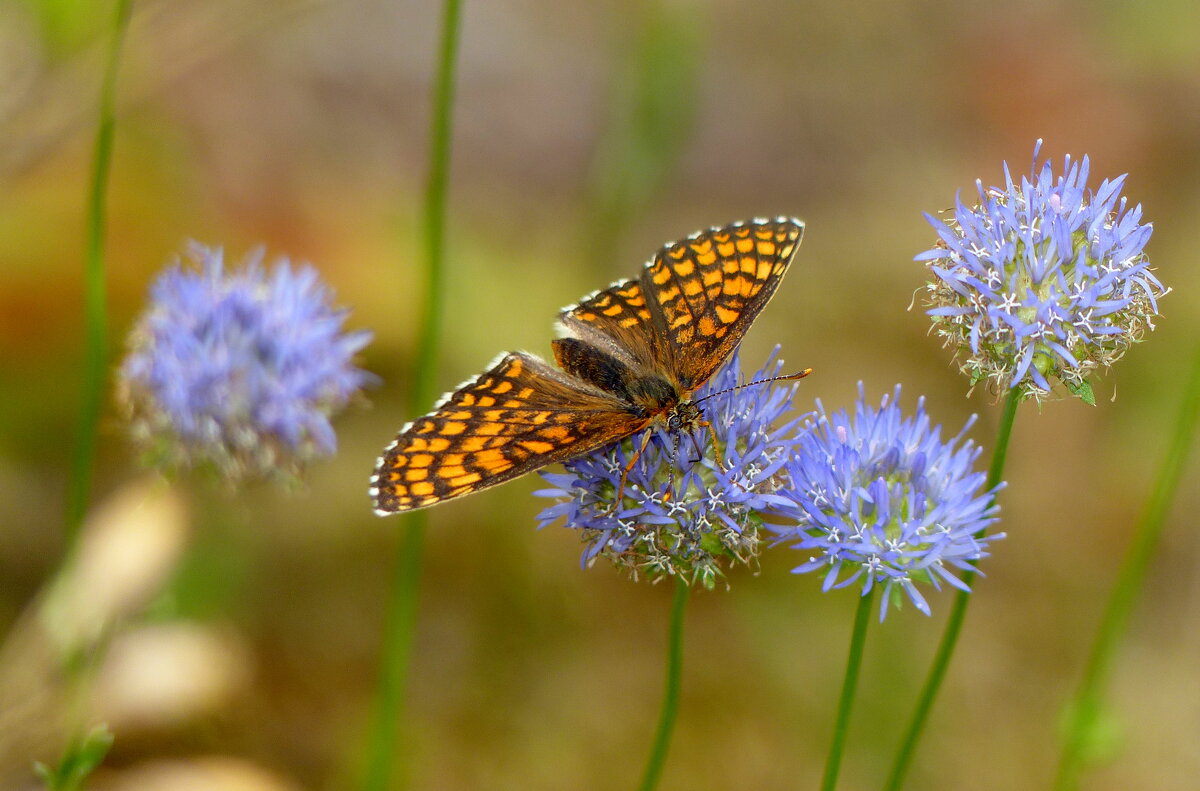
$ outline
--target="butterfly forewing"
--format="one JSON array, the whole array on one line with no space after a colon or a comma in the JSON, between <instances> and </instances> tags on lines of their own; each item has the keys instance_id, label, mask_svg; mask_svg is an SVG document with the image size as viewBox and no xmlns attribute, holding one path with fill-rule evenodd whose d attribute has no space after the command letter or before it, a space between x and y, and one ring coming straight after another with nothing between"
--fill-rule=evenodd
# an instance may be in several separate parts
<instances>
[{"instance_id":1,"label":"butterfly forewing","mask_svg":"<svg viewBox=\"0 0 1200 791\"><path fill-rule=\"evenodd\" d=\"M760 219L705 231L664 247L648 265L640 279L651 310L659 310L673 349L673 372L688 390L705 382L729 356L759 312L771 298L795 254L805 228L800 221L781 217L774 220Z\"/></svg>"},{"instance_id":2,"label":"butterfly forewing","mask_svg":"<svg viewBox=\"0 0 1200 791\"><path fill-rule=\"evenodd\" d=\"M420 508L495 485L551 463L589 451L633 433L649 422L630 413L623 402L592 386L562 374L534 356L511 352L492 368L453 392L431 413L406 426L378 460L371 490L377 512L384 514Z\"/></svg>"}]
</instances>

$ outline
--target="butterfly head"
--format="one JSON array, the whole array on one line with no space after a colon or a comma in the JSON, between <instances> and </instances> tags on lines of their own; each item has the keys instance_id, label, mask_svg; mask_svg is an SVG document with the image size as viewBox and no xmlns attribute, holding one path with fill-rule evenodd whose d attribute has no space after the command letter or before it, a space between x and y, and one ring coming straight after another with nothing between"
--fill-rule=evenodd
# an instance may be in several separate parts
<instances>
[{"instance_id":1,"label":"butterfly head","mask_svg":"<svg viewBox=\"0 0 1200 791\"><path fill-rule=\"evenodd\" d=\"M701 423L703 414L698 404L689 399L679 401L666 411L664 421L668 431L678 431Z\"/></svg>"}]
</instances>

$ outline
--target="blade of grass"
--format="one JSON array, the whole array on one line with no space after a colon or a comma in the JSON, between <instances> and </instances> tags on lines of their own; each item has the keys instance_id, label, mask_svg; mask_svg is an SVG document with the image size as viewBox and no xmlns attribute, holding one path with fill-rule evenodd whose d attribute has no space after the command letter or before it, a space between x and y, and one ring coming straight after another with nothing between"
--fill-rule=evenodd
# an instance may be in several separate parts
<instances>
[{"instance_id":1,"label":"blade of grass","mask_svg":"<svg viewBox=\"0 0 1200 791\"><path fill-rule=\"evenodd\" d=\"M107 211L107 188L111 166L115 126L115 88L121 50L131 13L131 0L117 0L100 93L98 124L87 201L84 280L85 358L81 387L82 400L76 445L65 500L64 539L67 555L73 549L90 497L100 415L104 398L108 354L107 341L105 238Z\"/></svg>"},{"instance_id":2,"label":"blade of grass","mask_svg":"<svg viewBox=\"0 0 1200 791\"><path fill-rule=\"evenodd\" d=\"M426 409L436 396L435 388L444 310L444 238L452 130L452 116L461 15L461 0L446 0L443 6L442 35L439 48L431 136L429 173L423 211L424 275L423 317L420 325L418 348L408 400L409 412L416 413ZM404 710L404 696L407 688L417 614L427 515L423 510L407 515L395 560L384 633L384 640L367 748L366 768L360 788L364 791L386 791L394 786L399 732Z\"/></svg>"},{"instance_id":3,"label":"blade of grass","mask_svg":"<svg viewBox=\"0 0 1200 791\"><path fill-rule=\"evenodd\" d=\"M593 269L607 271L616 245L628 229L629 222L642 214L666 185L693 132L699 105L698 98L707 37L705 15L693 5L680 5L660 0L642 5L631 18L625 32L634 31L629 53L616 59L607 119L590 167L586 236L583 241Z\"/></svg>"},{"instance_id":4,"label":"blade of grass","mask_svg":"<svg viewBox=\"0 0 1200 791\"><path fill-rule=\"evenodd\" d=\"M64 557L67 563L74 554L91 491L99 421L104 398L108 351L107 338L105 239L107 212L107 193L115 130L115 103L116 81L122 47L131 14L132 0L116 0L99 99L97 128L90 181L87 194L84 281L85 360L78 434L65 499L64 528ZM111 735L104 726L87 726L92 675L95 667L96 651L90 651L66 663L70 705L69 726L72 732L56 769L43 768L39 772L50 788L68 791L82 787L88 775L102 760L112 742Z\"/></svg>"},{"instance_id":5,"label":"blade of grass","mask_svg":"<svg viewBox=\"0 0 1200 791\"><path fill-rule=\"evenodd\" d=\"M1088 760L1088 751L1101 711L1103 693L1111 673L1112 663L1161 537L1168 511L1180 483L1200 417L1200 352L1198 352L1189 378L1171 440L1123 565L1119 573L1097 631L1078 690L1067 707L1063 749L1054 786L1057 791L1071 791L1077 787Z\"/></svg>"}]
</instances>

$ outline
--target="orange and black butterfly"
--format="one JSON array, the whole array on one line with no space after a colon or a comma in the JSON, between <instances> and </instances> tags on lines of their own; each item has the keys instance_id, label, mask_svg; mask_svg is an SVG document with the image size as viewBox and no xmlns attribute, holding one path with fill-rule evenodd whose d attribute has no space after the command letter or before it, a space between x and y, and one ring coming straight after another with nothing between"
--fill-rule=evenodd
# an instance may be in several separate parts
<instances>
[{"instance_id":1,"label":"orange and black butterfly","mask_svg":"<svg viewBox=\"0 0 1200 791\"><path fill-rule=\"evenodd\" d=\"M426 507L487 488L556 462L562 462L623 439L657 422L673 430L696 424L701 416L690 396L721 367L775 291L794 256L804 230L803 222L782 217L737 223L692 234L686 239L665 245L645 267L638 279L619 282L588 296L560 313L560 335L551 345L560 370L525 352L504 353L488 370L445 396L429 413L404 427L378 460L369 490L377 514L384 515Z\"/></svg>"}]
</instances>

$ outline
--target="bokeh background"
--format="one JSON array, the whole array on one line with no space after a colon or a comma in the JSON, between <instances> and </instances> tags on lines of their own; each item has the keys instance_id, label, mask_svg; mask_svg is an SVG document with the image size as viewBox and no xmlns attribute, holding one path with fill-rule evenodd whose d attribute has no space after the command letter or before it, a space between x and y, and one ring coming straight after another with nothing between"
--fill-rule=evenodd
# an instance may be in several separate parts
<instances>
[{"instance_id":1,"label":"bokeh background","mask_svg":"<svg viewBox=\"0 0 1200 791\"><path fill-rule=\"evenodd\" d=\"M465 3L449 210L448 313L440 383L450 388L504 349L547 352L557 308L637 268L662 243L706 226L764 214L796 214L808 223L796 266L746 340L742 356L753 366L778 342L789 365L814 367L797 403L851 404L859 379L875 397L902 382L907 408L923 393L933 417L955 432L972 412L982 416L971 435L990 451L999 409L992 394L968 390L911 300L925 278L911 258L934 241L921 212L950 208L956 191L1000 180L1002 159L1024 172L1039 136L1050 156L1090 154L1095 178L1130 172L1126 192L1156 225L1149 252L1169 295L1157 330L1101 382L1095 408L1071 400L1021 408L1009 456L1001 541L984 567L956 657L908 787L1022 789L1047 785L1058 757L1057 727L1115 572L1168 440L1197 338L1200 236L1200 5L1190 2L907 2L476 0ZM348 786L359 765L394 553L406 521L372 517L364 488L378 451L402 423L420 294L418 213L425 180L432 70L441 9L433 0L138 0L122 62L107 249L113 363L154 275L188 238L223 246L234 259L255 245L315 264L374 340L362 360L384 383L339 420L340 454L312 467L298 494L261 486L233 493L193 477L175 485L155 550L135 541L115 554L133 568L100 568L83 599L142 572L150 581L112 641L97 683L98 706L117 738L94 788L338 789ZM433 511L403 746L409 782L418 789L601 789L633 787L646 756L659 703L670 587L632 583L606 566L579 569L577 536L558 527L536 531L533 476ZM48 660L23 639L61 560L63 496L81 399L83 214L109 3L4 0L0 7L0 622L6 685ZM815 787L825 756L855 601L853 592L819 593L819 579L788 574L797 559L774 549L756 572L734 571L728 589L694 595L687 613L683 705L662 788L780 789ZM1193 517L1200 509L1194 464L1182 488L1114 676L1110 758L1086 780L1088 789L1193 789L1200 772L1200 580ZM878 788L949 609L943 594L929 619L907 608L872 629L841 787ZM0 733L6 770L56 758L64 716L51 694L33 723L8 720ZM111 406L103 422L94 503L124 497L141 475Z\"/></svg>"}]
</instances>

